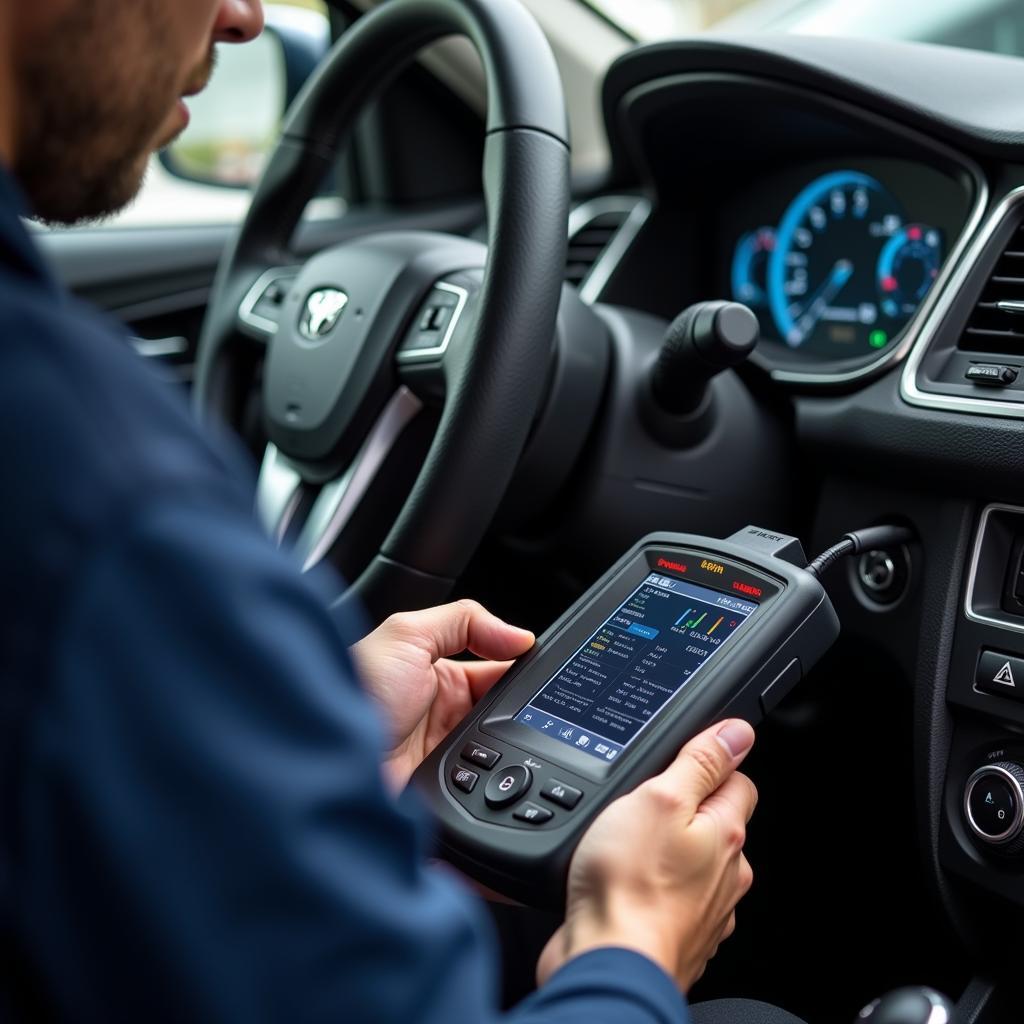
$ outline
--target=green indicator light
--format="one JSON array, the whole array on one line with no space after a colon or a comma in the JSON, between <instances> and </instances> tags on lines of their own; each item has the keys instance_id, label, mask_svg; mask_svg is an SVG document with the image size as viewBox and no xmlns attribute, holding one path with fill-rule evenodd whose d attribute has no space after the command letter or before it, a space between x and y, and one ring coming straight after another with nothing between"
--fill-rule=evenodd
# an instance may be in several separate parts
<instances>
[{"instance_id":1,"label":"green indicator light","mask_svg":"<svg viewBox=\"0 0 1024 1024\"><path fill-rule=\"evenodd\" d=\"M883 330L873 330L869 336L869 343L872 348L882 348L886 346L889 340L887 333Z\"/></svg>"}]
</instances>

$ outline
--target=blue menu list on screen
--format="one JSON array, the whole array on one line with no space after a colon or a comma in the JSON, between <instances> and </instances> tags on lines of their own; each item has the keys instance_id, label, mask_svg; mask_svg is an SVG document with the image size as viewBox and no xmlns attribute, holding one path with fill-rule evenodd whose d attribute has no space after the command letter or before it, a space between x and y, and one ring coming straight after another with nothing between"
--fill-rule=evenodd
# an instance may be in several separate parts
<instances>
[{"instance_id":1,"label":"blue menu list on screen","mask_svg":"<svg viewBox=\"0 0 1024 1024\"><path fill-rule=\"evenodd\" d=\"M604 761L614 761L675 695L682 691L758 607L754 602L653 572L557 671L515 717L515 721Z\"/></svg>"}]
</instances>

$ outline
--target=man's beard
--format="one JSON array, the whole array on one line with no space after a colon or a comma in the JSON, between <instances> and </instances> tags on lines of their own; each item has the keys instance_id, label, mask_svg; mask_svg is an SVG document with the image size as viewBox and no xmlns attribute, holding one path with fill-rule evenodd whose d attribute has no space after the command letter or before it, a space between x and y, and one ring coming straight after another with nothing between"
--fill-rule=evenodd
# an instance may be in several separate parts
<instances>
[{"instance_id":1,"label":"man's beard","mask_svg":"<svg viewBox=\"0 0 1024 1024\"><path fill-rule=\"evenodd\" d=\"M109 215L132 201L142 184L149 156L180 92L180 68L160 61L160 50L151 41L161 38L159 27L150 18L156 5L143 0L136 0L135 18L126 13L132 6L111 5L105 21L102 9L109 5L91 2L74 5L61 23L51 46L20 57L15 65L22 111L13 171L30 200L33 215L50 224L72 224ZM145 54L145 44L153 50Z\"/></svg>"}]
</instances>

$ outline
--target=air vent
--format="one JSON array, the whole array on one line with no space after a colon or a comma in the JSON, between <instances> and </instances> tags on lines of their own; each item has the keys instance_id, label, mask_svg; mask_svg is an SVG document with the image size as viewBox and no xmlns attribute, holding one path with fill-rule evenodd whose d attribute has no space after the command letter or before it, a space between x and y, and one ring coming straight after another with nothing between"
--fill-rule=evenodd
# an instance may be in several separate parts
<instances>
[{"instance_id":1,"label":"air vent","mask_svg":"<svg viewBox=\"0 0 1024 1024\"><path fill-rule=\"evenodd\" d=\"M578 287L582 283L627 218L629 211L615 211L598 215L588 221L570 237L569 241L566 271L566 281Z\"/></svg>"},{"instance_id":2,"label":"air vent","mask_svg":"<svg viewBox=\"0 0 1024 1024\"><path fill-rule=\"evenodd\" d=\"M567 282L579 288L585 300L594 301L617 263L646 219L650 209L648 201L638 196L610 196L596 199L583 204L572 211L569 222L569 241L565 278Z\"/></svg>"},{"instance_id":3,"label":"air vent","mask_svg":"<svg viewBox=\"0 0 1024 1024\"><path fill-rule=\"evenodd\" d=\"M1002 354L1024 357L1024 223L1015 230L987 282L959 341L959 348L966 351Z\"/></svg>"}]
</instances>

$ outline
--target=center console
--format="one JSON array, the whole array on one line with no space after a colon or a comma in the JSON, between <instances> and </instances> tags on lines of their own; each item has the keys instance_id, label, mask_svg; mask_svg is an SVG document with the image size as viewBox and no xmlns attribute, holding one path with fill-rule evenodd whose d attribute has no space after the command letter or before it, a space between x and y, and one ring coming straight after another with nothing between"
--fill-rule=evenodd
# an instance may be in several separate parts
<instances>
[{"instance_id":1,"label":"center console","mask_svg":"<svg viewBox=\"0 0 1024 1024\"><path fill-rule=\"evenodd\" d=\"M947 686L947 700L956 722L946 775L939 841L940 860L947 870L1024 907L1024 507L994 504L982 509L970 555L962 605L958 612Z\"/></svg>"}]
</instances>

